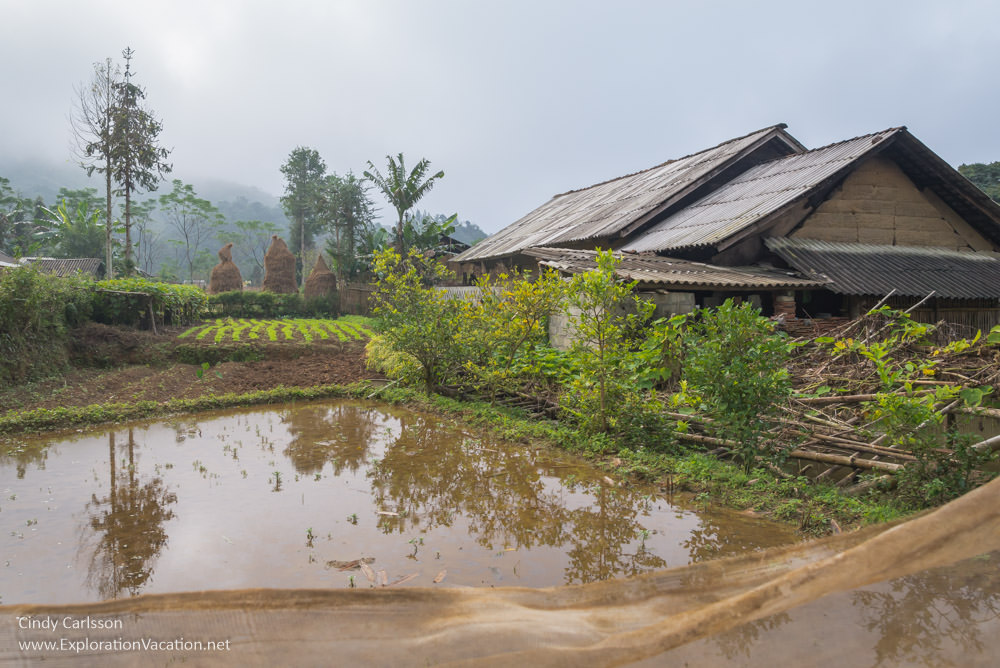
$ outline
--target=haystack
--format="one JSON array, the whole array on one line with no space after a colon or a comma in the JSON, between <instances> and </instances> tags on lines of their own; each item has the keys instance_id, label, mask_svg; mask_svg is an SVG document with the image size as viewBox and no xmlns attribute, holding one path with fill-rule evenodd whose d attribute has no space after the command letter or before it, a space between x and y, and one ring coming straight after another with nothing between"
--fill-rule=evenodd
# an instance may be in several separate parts
<instances>
[{"instance_id":1,"label":"haystack","mask_svg":"<svg viewBox=\"0 0 1000 668\"><path fill-rule=\"evenodd\" d=\"M276 293L289 294L299 292L295 276L295 258L283 240L274 234L271 243L264 258L265 275L261 290Z\"/></svg>"},{"instance_id":2,"label":"haystack","mask_svg":"<svg viewBox=\"0 0 1000 668\"><path fill-rule=\"evenodd\" d=\"M232 243L228 243L218 251L220 263L213 268L210 277L208 292L212 294L243 289L243 281L239 270L232 259Z\"/></svg>"},{"instance_id":3,"label":"haystack","mask_svg":"<svg viewBox=\"0 0 1000 668\"><path fill-rule=\"evenodd\" d=\"M336 277L329 269L323 257L321 252L317 258L315 265L306 281L304 289L305 298L322 297L330 296L336 293L337 285Z\"/></svg>"}]
</instances>

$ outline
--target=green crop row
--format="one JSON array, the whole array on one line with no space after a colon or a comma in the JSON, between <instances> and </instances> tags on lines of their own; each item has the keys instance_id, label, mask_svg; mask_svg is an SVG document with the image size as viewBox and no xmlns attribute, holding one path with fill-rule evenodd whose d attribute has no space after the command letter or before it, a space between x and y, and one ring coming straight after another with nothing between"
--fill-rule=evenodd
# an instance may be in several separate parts
<instances>
[{"instance_id":1,"label":"green crop row","mask_svg":"<svg viewBox=\"0 0 1000 668\"><path fill-rule=\"evenodd\" d=\"M234 318L219 318L196 325L181 333L177 338L184 339L192 338L197 341L217 343L267 341L265 342L291 342L308 343L333 339L341 341L365 341L372 335L369 319L359 316L345 316L337 319L311 318L295 318L278 320Z\"/></svg>"}]
</instances>

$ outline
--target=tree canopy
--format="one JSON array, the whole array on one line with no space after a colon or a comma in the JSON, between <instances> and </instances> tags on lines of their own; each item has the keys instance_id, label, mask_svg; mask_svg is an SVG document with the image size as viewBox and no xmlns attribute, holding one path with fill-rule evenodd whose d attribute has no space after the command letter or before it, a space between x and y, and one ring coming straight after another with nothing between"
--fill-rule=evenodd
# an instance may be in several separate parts
<instances>
[{"instance_id":1,"label":"tree canopy","mask_svg":"<svg viewBox=\"0 0 1000 668\"><path fill-rule=\"evenodd\" d=\"M296 253L301 273L304 281L304 266L306 249L314 247L314 237L320 224L318 213L318 202L326 170L326 164L316 150L301 145L291 151L288 158L280 169L285 178L285 193L281 200L288 218L292 221L290 245L293 253Z\"/></svg>"},{"instance_id":2,"label":"tree canopy","mask_svg":"<svg viewBox=\"0 0 1000 668\"><path fill-rule=\"evenodd\" d=\"M987 164L982 163L964 164L959 166L958 171L982 190L995 201L1000 203L1000 161Z\"/></svg>"},{"instance_id":3,"label":"tree canopy","mask_svg":"<svg viewBox=\"0 0 1000 668\"><path fill-rule=\"evenodd\" d=\"M404 226L406 213L432 189L436 180L444 177L444 172L440 171L427 178L431 163L425 158L420 160L412 170L407 172L403 154L399 153L395 158L387 155L387 172L384 176L372 162L368 161L369 170L364 171L364 176L371 181L382 193L393 208L397 210L396 240L397 248L401 256L405 255L406 243Z\"/></svg>"}]
</instances>

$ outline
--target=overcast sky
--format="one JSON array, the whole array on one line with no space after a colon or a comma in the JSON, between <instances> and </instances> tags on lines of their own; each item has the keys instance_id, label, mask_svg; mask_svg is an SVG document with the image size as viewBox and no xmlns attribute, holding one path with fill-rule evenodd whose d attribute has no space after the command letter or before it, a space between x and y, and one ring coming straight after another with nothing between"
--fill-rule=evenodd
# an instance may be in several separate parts
<instances>
[{"instance_id":1,"label":"overcast sky","mask_svg":"<svg viewBox=\"0 0 1000 668\"><path fill-rule=\"evenodd\" d=\"M230 180L280 195L284 185L278 167L299 144L319 150L331 171L362 173L369 159L384 169L385 154L403 152L411 163L424 156L447 175L419 207L475 221L489 233L501 229L555 194L651 166L779 122L810 148L902 124L951 164L1000 161L1000 3L994 1L685 2L500 0L432 1L157 0L0 0L0 157L69 161L69 123L74 87L91 79L94 63L133 47L136 82L146 87L148 104L163 122L163 145L173 149L174 176L197 185L202 178Z\"/></svg>"}]
</instances>

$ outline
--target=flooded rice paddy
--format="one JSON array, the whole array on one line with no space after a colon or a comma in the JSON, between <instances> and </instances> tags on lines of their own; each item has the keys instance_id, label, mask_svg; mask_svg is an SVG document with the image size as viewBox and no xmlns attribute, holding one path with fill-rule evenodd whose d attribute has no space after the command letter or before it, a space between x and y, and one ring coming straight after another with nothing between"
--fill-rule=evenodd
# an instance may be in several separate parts
<instances>
[{"instance_id":1,"label":"flooded rice paddy","mask_svg":"<svg viewBox=\"0 0 1000 668\"><path fill-rule=\"evenodd\" d=\"M612 478L579 459L551 450L495 441L436 416L365 402L321 402L274 408L225 411L23 442L0 460L0 604L85 602L150 593L213 589L400 586L549 586L597 581L692 563L796 541L793 529L726 510L706 509L665 497L657 489Z\"/></svg>"}]
</instances>

